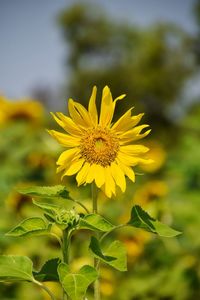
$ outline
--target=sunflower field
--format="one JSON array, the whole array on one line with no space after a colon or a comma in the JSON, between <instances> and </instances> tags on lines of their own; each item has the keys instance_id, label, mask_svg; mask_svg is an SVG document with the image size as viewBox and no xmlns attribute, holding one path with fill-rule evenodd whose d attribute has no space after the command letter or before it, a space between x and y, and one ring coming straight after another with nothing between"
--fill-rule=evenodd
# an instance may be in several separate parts
<instances>
[{"instance_id":1,"label":"sunflower field","mask_svg":"<svg viewBox=\"0 0 200 300\"><path fill-rule=\"evenodd\" d=\"M200 6L197 0L195 6L197 33L192 35L172 23L160 23L147 28L139 28L135 25L115 22L95 5L74 4L58 13L56 21L66 47L66 80L60 92L63 100L54 99L52 107L49 94L37 93L29 98L11 99L1 91L0 98L0 299L5 300L149 300L200 300L200 198L200 134L199 127L200 113L199 96L188 96L188 83L199 83L199 57ZM23 272L29 263L28 256L33 263L33 279ZM7 262L6 258L15 260L16 269ZM182 100L189 99L187 103Z\"/></svg>"}]
</instances>

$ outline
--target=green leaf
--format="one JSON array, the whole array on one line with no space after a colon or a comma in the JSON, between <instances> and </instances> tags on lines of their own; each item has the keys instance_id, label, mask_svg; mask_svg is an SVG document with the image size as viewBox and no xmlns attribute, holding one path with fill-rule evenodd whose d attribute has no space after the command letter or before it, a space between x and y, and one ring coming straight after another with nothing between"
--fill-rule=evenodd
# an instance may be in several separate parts
<instances>
[{"instance_id":1,"label":"green leaf","mask_svg":"<svg viewBox=\"0 0 200 300\"><path fill-rule=\"evenodd\" d=\"M120 271L127 271L127 254L125 246L119 241L114 241L106 250L105 254L111 256L116 257L116 260L110 261L109 264L110 265L114 268Z\"/></svg>"},{"instance_id":2,"label":"green leaf","mask_svg":"<svg viewBox=\"0 0 200 300\"><path fill-rule=\"evenodd\" d=\"M69 267L66 263L61 263L58 268L58 272L60 280L61 283L65 291L72 300L82 300L86 293L88 287L91 283L97 279L98 275L96 269L88 265L83 266L79 271L78 273L70 273Z\"/></svg>"},{"instance_id":3,"label":"green leaf","mask_svg":"<svg viewBox=\"0 0 200 300\"><path fill-rule=\"evenodd\" d=\"M157 234L164 237L173 237L181 234L181 232L175 230L165 224L162 223L156 220L152 222L154 227Z\"/></svg>"},{"instance_id":4,"label":"green leaf","mask_svg":"<svg viewBox=\"0 0 200 300\"><path fill-rule=\"evenodd\" d=\"M27 188L19 189L18 188L18 192L26 195L42 197L42 198L55 197L60 197L66 199L71 199L71 196L70 198L69 193L65 186L59 185L55 185L57 186L36 186Z\"/></svg>"},{"instance_id":5,"label":"green leaf","mask_svg":"<svg viewBox=\"0 0 200 300\"><path fill-rule=\"evenodd\" d=\"M112 243L110 245L105 251L102 251L99 241L94 237L91 237L91 240L89 248L94 256L102 261L107 264L120 271L126 271L127 269L127 261L126 250L123 244L119 241L115 241Z\"/></svg>"},{"instance_id":6,"label":"green leaf","mask_svg":"<svg viewBox=\"0 0 200 300\"><path fill-rule=\"evenodd\" d=\"M32 266L33 266L32 262L28 257L24 256L0 255L0 281L33 281L34 279L32 273Z\"/></svg>"},{"instance_id":7,"label":"green leaf","mask_svg":"<svg viewBox=\"0 0 200 300\"><path fill-rule=\"evenodd\" d=\"M182 233L178 231L177 231L162 223L158 221L153 218L138 205L134 205L131 212L131 217L128 223L126 224L135 227L144 229L147 231L158 234L159 235L165 237L173 237L178 235Z\"/></svg>"},{"instance_id":8,"label":"green leaf","mask_svg":"<svg viewBox=\"0 0 200 300\"><path fill-rule=\"evenodd\" d=\"M55 258L50 260L49 260L44 264L39 272L33 272L33 274L36 280L43 282L48 281L59 281L58 271L57 270L59 265L61 261L60 258Z\"/></svg>"},{"instance_id":9,"label":"green leaf","mask_svg":"<svg viewBox=\"0 0 200 300\"><path fill-rule=\"evenodd\" d=\"M15 227L9 231L6 235L8 236L19 237L30 236L43 235L49 233L51 228L51 224L47 224L42 218L37 217L33 217L24 220Z\"/></svg>"},{"instance_id":10,"label":"green leaf","mask_svg":"<svg viewBox=\"0 0 200 300\"><path fill-rule=\"evenodd\" d=\"M59 215L60 211L64 208L62 208L59 206L54 204L48 203L44 203L37 201L33 200L33 204L34 204L40 208L44 211L46 215L44 216L48 216L52 222L56 220L56 216Z\"/></svg>"},{"instance_id":11,"label":"green leaf","mask_svg":"<svg viewBox=\"0 0 200 300\"><path fill-rule=\"evenodd\" d=\"M87 229L97 231L97 230L103 232L107 232L114 229L116 227L113 225L108 221L100 215L96 214L89 214L80 219L79 228L82 229Z\"/></svg>"}]
</instances>

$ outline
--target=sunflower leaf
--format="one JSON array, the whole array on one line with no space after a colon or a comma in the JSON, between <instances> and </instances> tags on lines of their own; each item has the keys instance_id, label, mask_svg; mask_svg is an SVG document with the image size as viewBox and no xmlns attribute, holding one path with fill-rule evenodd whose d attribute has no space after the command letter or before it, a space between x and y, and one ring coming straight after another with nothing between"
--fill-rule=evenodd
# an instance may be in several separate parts
<instances>
[{"instance_id":1,"label":"sunflower leaf","mask_svg":"<svg viewBox=\"0 0 200 300\"><path fill-rule=\"evenodd\" d=\"M95 231L107 232L114 229L116 227L113 225L108 221L100 215L96 214L88 214L81 218L80 217L79 228L82 229L87 229Z\"/></svg>"},{"instance_id":2,"label":"sunflower leaf","mask_svg":"<svg viewBox=\"0 0 200 300\"><path fill-rule=\"evenodd\" d=\"M58 272L60 280L61 283L65 291L72 300L82 300L86 293L88 286L97 279L98 275L96 270L92 266L86 265L81 268L78 273L71 273L67 264L63 263L61 263L58 267Z\"/></svg>"},{"instance_id":3,"label":"sunflower leaf","mask_svg":"<svg viewBox=\"0 0 200 300\"><path fill-rule=\"evenodd\" d=\"M178 235L182 233L180 232L175 230L169 227L169 226L158 221L153 218L138 205L134 205L131 212L131 217L128 223L126 224L137 228L141 228L147 231L158 234L159 235L165 237L173 237Z\"/></svg>"},{"instance_id":4,"label":"sunflower leaf","mask_svg":"<svg viewBox=\"0 0 200 300\"><path fill-rule=\"evenodd\" d=\"M164 237L174 237L181 234L181 232L176 230L175 230L167 225L156 220L152 222L157 234Z\"/></svg>"},{"instance_id":5,"label":"sunflower leaf","mask_svg":"<svg viewBox=\"0 0 200 300\"><path fill-rule=\"evenodd\" d=\"M49 233L51 228L51 224L47 224L42 218L38 217L33 217L24 220L12 229L7 233L5 234L8 236L17 237L32 236L48 234Z\"/></svg>"},{"instance_id":6,"label":"sunflower leaf","mask_svg":"<svg viewBox=\"0 0 200 300\"><path fill-rule=\"evenodd\" d=\"M19 193L31 196L37 196L43 198L50 198L48 197L55 198L53 197L58 198L71 199L70 195L69 197L69 192L66 188L66 187L61 185L57 185L55 186L37 186L25 188L18 189L18 191Z\"/></svg>"},{"instance_id":7,"label":"sunflower leaf","mask_svg":"<svg viewBox=\"0 0 200 300\"><path fill-rule=\"evenodd\" d=\"M24 256L3 255L2 255L0 257L0 281L10 281L8 282L15 281L34 281L34 278L32 274L32 269L33 265L31 260L28 257Z\"/></svg>"},{"instance_id":8,"label":"sunflower leaf","mask_svg":"<svg viewBox=\"0 0 200 300\"><path fill-rule=\"evenodd\" d=\"M110 244L108 248L103 251L102 250L99 242L95 237L91 237L91 241L89 247L94 257L98 258L99 259L105 263L120 271L126 271L127 269L127 262L126 251L124 245L119 241L115 241Z\"/></svg>"},{"instance_id":9,"label":"sunflower leaf","mask_svg":"<svg viewBox=\"0 0 200 300\"><path fill-rule=\"evenodd\" d=\"M61 209L61 207L57 205L50 203L45 203L38 201L33 200L33 204L40 208L41 209L45 212L45 217L47 217L48 216L52 222L55 222L56 218L56 216L60 213Z\"/></svg>"},{"instance_id":10,"label":"sunflower leaf","mask_svg":"<svg viewBox=\"0 0 200 300\"><path fill-rule=\"evenodd\" d=\"M58 265L59 265L61 261L60 258L56 258L49 260L44 264L39 272L33 272L34 278L39 281L41 282L50 281L59 281L58 270L57 272Z\"/></svg>"}]
</instances>

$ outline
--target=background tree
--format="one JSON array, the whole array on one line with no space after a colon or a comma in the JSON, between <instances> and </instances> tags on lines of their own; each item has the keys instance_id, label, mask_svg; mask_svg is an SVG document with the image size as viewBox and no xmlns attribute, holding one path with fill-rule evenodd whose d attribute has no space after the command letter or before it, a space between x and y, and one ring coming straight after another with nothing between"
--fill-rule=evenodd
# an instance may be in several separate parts
<instances>
[{"instance_id":1,"label":"background tree","mask_svg":"<svg viewBox=\"0 0 200 300\"><path fill-rule=\"evenodd\" d=\"M89 96L89 92L94 84L101 88L108 83L115 95L126 92L128 96L129 101L125 101L119 104L118 111L125 111L129 107L133 106L137 103L138 111L144 110L147 114L147 121L151 122L151 126L158 125L161 130L169 130L170 126L174 125L172 119L170 118L169 111L179 96L185 83L194 71L192 47L191 46L192 40L189 35L175 25L167 24L158 24L145 29L141 29L133 25L116 23L107 16L96 6L89 6L77 4L62 12L59 17L59 24L62 30L64 38L69 48L67 59L70 67L68 78L68 93L84 103Z\"/></svg>"}]
</instances>

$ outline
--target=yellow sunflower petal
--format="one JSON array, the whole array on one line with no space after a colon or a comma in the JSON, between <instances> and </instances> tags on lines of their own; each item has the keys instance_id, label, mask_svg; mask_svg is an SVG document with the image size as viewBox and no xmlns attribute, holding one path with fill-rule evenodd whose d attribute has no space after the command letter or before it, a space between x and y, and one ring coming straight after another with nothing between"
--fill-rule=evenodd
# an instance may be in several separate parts
<instances>
[{"instance_id":1,"label":"yellow sunflower petal","mask_svg":"<svg viewBox=\"0 0 200 300\"><path fill-rule=\"evenodd\" d=\"M117 162L119 166L127 177L133 182L135 182L135 174L132 168L126 165L125 165L118 160L117 161Z\"/></svg>"},{"instance_id":2,"label":"yellow sunflower petal","mask_svg":"<svg viewBox=\"0 0 200 300\"><path fill-rule=\"evenodd\" d=\"M58 168L57 166L56 173L58 173L64 170L65 168L66 170L66 166L64 165L60 165Z\"/></svg>"},{"instance_id":3,"label":"yellow sunflower petal","mask_svg":"<svg viewBox=\"0 0 200 300\"><path fill-rule=\"evenodd\" d=\"M135 116L133 116L131 117L132 121L132 127L136 126L140 121L141 119L144 115L144 113L141 113Z\"/></svg>"},{"instance_id":4,"label":"yellow sunflower petal","mask_svg":"<svg viewBox=\"0 0 200 300\"><path fill-rule=\"evenodd\" d=\"M104 127L108 126L111 123L113 116L116 104L116 103L118 100L122 100L126 95L125 94L121 95L118 97L113 101L112 95L108 86L105 86L103 90L101 106L100 119L99 124Z\"/></svg>"},{"instance_id":5,"label":"yellow sunflower petal","mask_svg":"<svg viewBox=\"0 0 200 300\"><path fill-rule=\"evenodd\" d=\"M117 158L121 162L127 166L136 166L138 164L150 164L154 161L151 159L147 159L135 156L129 155L126 153L122 153L124 152L119 151Z\"/></svg>"},{"instance_id":6,"label":"yellow sunflower petal","mask_svg":"<svg viewBox=\"0 0 200 300\"><path fill-rule=\"evenodd\" d=\"M121 168L114 162L111 165L111 172L114 179L117 185L121 188L122 192L125 192L126 188L126 182L124 174Z\"/></svg>"},{"instance_id":7,"label":"yellow sunflower petal","mask_svg":"<svg viewBox=\"0 0 200 300\"><path fill-rule=\"evenodd\" d=\"M63 152L62 152L57 161L57 165L61 165L67 162L71 162L73 160L71 159L76 159L77 155L80 151L79 148L71 148L73 149L66 150Z\"/></svg>"},{"instance_id":8,"label":"yellow sunflower petal","mask_svg":"<svg viewBox=\"0 0 200 300\"><path fill-rule=\"evenodd\" d=\"M79 103L75 102L74 101L74 106L82 118L90 128L92 124L91 123L91 119L90 115L84 106Z\"/></svg>"},{"instance_id":9,"label":"yellow sunflower petal","mask_svg":"<svg viewBox=\"0 0 200 300\"><path fill-rule=\"evenodd\" d=\"M144 114L142 113L135 116L131 116L131 112L132 108L131 108L114 124L113 123L112 130L113 130L117 133L127 132L128 131L139 123L141 119Z\"/></svg>"},{"instance_id":10,"label":"yellow sunflower petal","mask_svg":"<svg viewBox=\"0 0 200 300\"><path fill-rule=\"evenodd\" d=\"M67 176L65 175L70 176L76 174L81 168L85 160L84 159L80 159L77 161L75 161L71 163L69 167L64 173L62 177Z\"/></svg>"},{"instance_id":11,"label":"yellow sunflower petal","mask_svg":"<svg viewBox=\"0 0 200 300\"><path fill-rule=\"evenodd\" d=\"M94 86L92 92L89 102L88 109L90 116L92 121L95 126L98 124L98 115L96 105L96 100L97 88L98 87Z\"/></svg>"},{"instance_id":12,"label":"yellow sunflower petal","mask_svg":"<svg viewBox=\"0 0 200 300\"><path fill-rule=\"evenodd\" d=\"M105 174L105 185L103 187L104 192L108 198L111 198L112 194L116 195L115 183L111 173L111 169L110 167L106 167L104 170Z\"/></svg>"},{"instance_id":13,"label":"yellow sunflower petal","mask_svg":"<svg viewBox=\"0 0 200 300\"><path fill-rule=\"evenodd\" d=\"M119 152L117 156L117 160L118 158L120 162L127 166L134 166L138 164L139 162L139 158L134 156L128 155L120 151Z\"/></svg>"},{"instance_id":14,"label":"yellow sunflower petal","mask_svg":"<svg viewBox=\"0 0 200 300\"><path fill-rule=\"evenodd\" d=\"M123 98L127 95L125 94L123 94L114 99L113 104L112 115L110 120L110 124L111 122L114 114L116 103L119 99L120 100L125 99Z\"/></svg>"},{"instance_id":15,"label":"yellow sunflower petal","mask_svg":"<svg viewBox=\"0 0 200 300\"><path fill-rule=\"evenodd\" d=\"M133 138L138 135L139 135L141 131L145 128L149 127L149 125L145 124L143 125L137 126L130 130L126 132L125 132L122 134L120 136L121 139L132 138Z\"/></svg>"},{"instance_id":16,"label":"yellow sunflower petal","mask_svg":"<svg viewBox=\"0 0 200 300\"><path fill-rule=\"evenodd\" d=\"M81 169L77 174L76 178L78 185L79 186L85 182L86 180L86 178L90 168L90 164L86 162L85 163Z\"/></svg>"},{"instance_id":17,"label":"yellow sunflower petal","mask_svg":"<svg viewBox=\"0 0 200 300\"><path fill-rule=\"evenodd\" d=\"M65 147L75 147L80 145L80 138L71 136L71 135L64 134L54 130L47 130L48 133L56 139L59 143Z\"/></svg>"},{"instance_id":18,"label":"yellow sunflower petal","mask_svg":"<svg viewBox=\"0 0 200 300\"><path fill-rule=\"evenodd\" d=\"M95 182L98 188L100 188L105 182L105 177L104 168L100 165L98 165L96 164L94 169L95 173Z\"/></svg>"},{"instance_id":19,"label":"yellow sunflower petal","mask_svg":"<svg viewBox=\"0 0 200 300\"><path fill-rule=\"evenodd\" d=\"M119 120L115 122L111 128L112 128L112 130L118 131L122 131L127 130L127 126L129 129L129 125L131 129L132 125L130 125L131 121L131 112L133 108L130 108L129 110L118 119Z\"/></svg>"},{"instance_id":20,"label":"yellow sunflower petal","mask_svg":"<svg viewBox=\"0 0 200 300\"><path fill-rule=\"evenodd\" d=\"M134 128L135 129L130 130L123 134L119 135L120 141L120 145L126 144L135 141L139 140L147 136L151 131L152 130L148 130L143 133L139 133L145 128L150 126L148 125L141 125Z\"/></svg>"},{"instance_id":21,"label":"yellow sunflower petal","mask_svg":"<svg viewBox=\"0 0 200 300\"><path fill-rule=\"evenodd\" d=\"M86 183L90 183L95 179L95 175L94 170L95 172L95 165L93 164L94 165L90 165L88 173L86 177Z\"/></svg>"},{"instance_id":22,"label":"yellow sunflower petal","mask_svg":"<svg viewBox=\"0 0 200 300\"><path fill-rule=\"evenodd\" d=\"M62 126L61 123L58 123L60 126L70 134L73 135L80 136L82 133L81 129L78 126L78 124L75 124L72 119L66 116L60 112L58 112L56 113L58 117L62 123Z\"/></svg>"},{"instance_id":23,"label":"yellow sunflower petal","mask_svg":"<svg viewBox=\"0 0 200 300\"><path fill-rule=\"evenodd\" d=\"M146 147L142 145L138 145L134 144L136 145L125 145L120 147L120 151L127 154L132 155L143 153L145 153L149 151L149 148Z\"/></svg>"},{"instance_id":24,"label":"yellow sunflower petal","mask_svg":"<svg viewBox=\"0 0 200 300\"><path fill-rule=\"evenodd\" d=\"M147 136L151 131L152 130L147 130L147 131L141 134L136 135L135 137L124 139L120 141L120 145L122 145L135 141L139 140Z\"/></svg>"},{"instance_id":25,"label":"yellow sunflower petal","mask_svg":"<svg viewBox=\"0 0 200 300\"><path fill-rule=\"evenodd\" d=\"M147 159L139 158L139 164L143 164L146 165L151 164L155 161L152 159Z\"/></svg>"},{"instance_id":26,"label":"yellow sunflower petal","mask_svg":"<svg viewBox=\"0 0 200 300\"><path fill-rule=\"evenodd\" d=\"M68 101L68 105L69 113L73 121L80 126L84 128L87 128L91 126L91 125L88 121L88 117L84 118L82 114L80 114L80 111L84 111L82 104L80 109L80 103L77 111L77 103L74 103L76 102L72 100L74 99L69 99Z\"/></svg>"},{"instance_id":27,"label":"yellow sunflower petal","mask_svg":"<svg viewBox=\"0 0 200 300\"><path fill-rule=\"evenodd\" d=\"M108 86L105 86L103 90L102 97L101 107L100 116L99 124L104 127L106 127L110 121L111 117L113 113L113 102L112 95Z\"/></svg>"}]
</instances>

